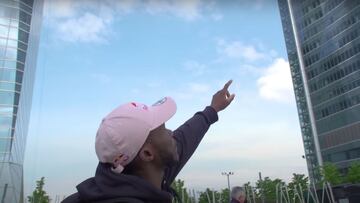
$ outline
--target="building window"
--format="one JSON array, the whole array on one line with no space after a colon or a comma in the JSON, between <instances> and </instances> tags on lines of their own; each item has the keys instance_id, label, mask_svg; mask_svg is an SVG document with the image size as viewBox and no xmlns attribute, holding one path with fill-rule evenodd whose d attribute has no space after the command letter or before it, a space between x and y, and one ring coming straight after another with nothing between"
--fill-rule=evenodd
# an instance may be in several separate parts
<instances>
[{"instance_id":1,"label":"building window","mask_svg":"<svg viewBox=\"0 0 360 203\"><path fill-rule=\"evenodd\" d=\"M22 30L19 30L18 34L19 32L19 40L25 43L29 42L28 41L29 34L26 32Z\"/></svg>"},{"instance_id":2,"label":"building window","mask_svg":"<svg viewBox=\"0 0 360 203\"><path fill-rule=\"evenodd\" d=\"M12 125L12 111L11 114L5 115L2 114L2 116L0 116L0 127L7 127Z\"/></svg>"},{"instance_id":3,"label":"building window","mask_svg":"<svg viewBox=\"0 0 360 203\"><path fill-rule=\"evenodd\" d=\"M23 72L20 71L16 71L16 82L18 83L22 83L23 77Z\"/></svg>"},{"instance_id":4,"label":"building window","mask_svg":"<svg viewBox=\"0 0 360 203\"><path fill-rule=\"evenodd\" d=\"M16 69L0 68L0 81L2 81L15 82L16 74Z\"/></svg>"},{"instance_id":5,"label":"building window","mask_svg":"<svg viewBox=\"0 0 360 203\"><path fill-rule=\"evenodd\" d=\"M30 25L31 21L31 15L28 14L22 11L20 13L20 21L25 23L29 25Z\"/></svg>"},{"instance_id":6,"label":"building window","mask_svg":"<svg viewBox=\"0 0 360 203\"><path fill-rule=\"evenodd\" d=\"M315 111L315 114L316 120L319 120L326 117L351 107L359 104L360 102L360 94L356 95L356 94L352 96L347 96L341 100L337 100L329 104L322 108Z\"/></svg>"},{"instance_id":7,"label":"building window","mask_svg":"<svg viewBox=\"0 0 360 203\"><path fill-rule=\"evenodd\" d=\"M8 7L4 6L1 6L0 9L0 17L4 18L17 19L18 19L19 13L19 9L17 8Z\"/></svg>"},{"instance_id":8,"label":"building window","mask_svg":"<svg viewBox=\"0 0 360 203\"><path fill-rule=\"evenodd\" d=\"M349 159L353 159L360 158L360 148L355 149L349 150L347 154L348 154Z\"/></svg>"},{"instance_id":9,"label":"building window","mask_svg":"<svg viewBox=\"0 0 360 203\"><path fill-rule=\"evenodd\" d=\"M338 152L340 153L336 153L331 155L331 159L333 162L337 162L346 160L347 159L346 154L345 152Z\"/></svg>"},{"instance_id":10,"label":"building window","mask_svg":"<svg viewBox=\"0 0 360 203\"><path fill-rule=\"evenodd\" d=\"M12 69L16 69L16 61L14 60L0 60L0 68L1 66L3 67Z\"/></svg>"},{"instance_id":11,"label":"building window","mask_svg":"<svg viewBox=\"0 0 360 203\"><path fill-rule=\"evenodd\" d=\"M9 82L0 82L0 90L15 91L17 90L15 90L16 86L15 88L15 83Z\"/></svg>"},{"instance_id":12,"label":"building window","mask_svg":"<svg viewBox=\"0 0 360 203\"><path fill-rule=\"evenodd\" d=\"M8 47L6 50L6 58L9 59L16 60L18 56L17 57L18 53L18 52L16 48L12 48Z\"/></svg>"},{"instance_id":13,"label":"building window","mask_svg":"<svg viewBox=\"0 0 360 203\"><path fill-rule=\"evenodd\" d=\"M341 63L351 57L359 53L360 51L360 43L358 44L353 44L355 45L351 47L346 50L343 50L342 52L334 54L326 58L328 58L328 59L323 61L321 65L319 66L317 66L310 70L307 70L307 72L313 70L317 73L313 76L308 78L308 80L310 80L314 77L321 73L326 71ZM306 64L304 65L312 65L310 64L304 63ZM315 57L318 61L318 56L316 57Z\"/></svg>"},{"instance_id":14,"label":"building window","mask_svg":"<svg viewBox=\"0 0 360 203\"><path fill-rule=\"evenodd\" d=\"M9 138L11 134L10 135L11 131L10 129L0 128L0 153L3 152L7 152L11 149L10 148L11 139Z\"/></svg>"},{"instance_id":15,"label":"building window","mask_svg":"<svg viewBox=\"0 0 360 203\"><path fill-rule=\"evenodd\" d=\"M0 104L11 105L13 105L14 104L15 92L7 91L1 91L0 89Z\"/></svg>"}]
</instances>

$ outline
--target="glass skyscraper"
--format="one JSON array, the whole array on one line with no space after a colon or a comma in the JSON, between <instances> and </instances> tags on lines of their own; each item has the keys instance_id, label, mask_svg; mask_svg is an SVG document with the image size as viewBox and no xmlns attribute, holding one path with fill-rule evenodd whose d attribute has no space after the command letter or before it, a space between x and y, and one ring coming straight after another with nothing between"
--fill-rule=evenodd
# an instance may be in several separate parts
<instances>
[{"instance_id":1,"label":"glass skyscraper","mask_svg":"<svg viewBox=\"0 0 360 203\"><path fill-rule=\"evenodd\" d=\"M337 165L344 174L353 161L360 161L360 57L360 0L278 0L281 18L293 82L301 129L310 179L316 182L319 178L316 168L326 162L331 162Z\"/></svg>"},{"instance_id":2,"label":"glass skyscraper","mask_svg":"<svg viewBox=\"0 0 360 203\"><path fill-rule=\"evenodd\" d=\"M1 0L0 3L0 203L4 203L23 202L23 163L26 139L28 128L36 64L41 22L42 18L43 0Z\"/></svg>"}]
</instances>

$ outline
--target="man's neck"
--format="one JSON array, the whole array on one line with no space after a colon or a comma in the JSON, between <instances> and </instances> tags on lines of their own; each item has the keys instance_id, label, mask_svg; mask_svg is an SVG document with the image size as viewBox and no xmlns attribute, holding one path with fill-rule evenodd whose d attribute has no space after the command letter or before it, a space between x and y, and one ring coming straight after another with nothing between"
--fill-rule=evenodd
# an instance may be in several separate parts
<instances>
[{"instance_id":1,"label":"man's neck","mask_svg":"<svg viewBox=\"0 0 360 203\"><path fill-rule=\"evenodd\" d=\"M143 178L148 181L152 184L157 188L161 190L162 188L162 183L164 176L164 168L147 167L142 170L137 171L134 175L138 176L142 178Z\"/></svg>"}]
</instances>

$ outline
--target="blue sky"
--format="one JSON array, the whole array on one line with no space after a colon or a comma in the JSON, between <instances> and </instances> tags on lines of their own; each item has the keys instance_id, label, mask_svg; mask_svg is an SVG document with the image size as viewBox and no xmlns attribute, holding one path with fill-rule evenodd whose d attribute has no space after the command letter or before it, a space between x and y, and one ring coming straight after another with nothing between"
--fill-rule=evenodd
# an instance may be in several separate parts
<instances>
[{"instance_id":1,"label":"blue sky","mask_svg":"<svg viewBox=\"0 0 360 203\"><path fill-rule=\"evenodd\" d=\"M253 183L257 180L259 170L265 176L289 180L293 173L307 173L305 160L301 158L304 153L284 41L279 13L276 1L257 0L219 1L192 0L186 1L155 0L143 1L87 0L81 1L45 1L44 18L41 36L30 127L27 142L25 166L25 194L30 193L35 186L35 181L45 175L47 190L54 199L56 195L67 195L74 192L77 184L94 174L97 163L94 147L94 140L97 128L102 118L116 106L129 101L137 101L150 104L165 96L171 96L176 100L178 107L177 113L166 125L171 129L175 129L195 113L210 104L212 95L230 78L234 81L229 90L237 95L232 105L219 114L219 122L213 125L190 161L178 177L185 180L187 187L199 190L209 187L217 189L227 187L226 177L220 175L222 171L231 171L235 173L231 178L231 185L241 185L248 181Z\"/></svg>"}]
</instances>

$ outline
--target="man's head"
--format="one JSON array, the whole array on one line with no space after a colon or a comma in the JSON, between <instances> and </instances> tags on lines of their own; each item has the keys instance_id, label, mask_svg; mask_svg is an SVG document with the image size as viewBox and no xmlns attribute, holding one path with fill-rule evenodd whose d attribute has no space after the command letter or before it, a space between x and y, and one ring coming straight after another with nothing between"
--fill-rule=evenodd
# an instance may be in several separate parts
<instances>
[{"instance_id":1,"label":"man's head","mask_svg":"<svg viewBox=\"0 0 360 203\"><path fill-rule=\"evenodd\" d=\"M113 172L121 173L128 164L135 165L139 163L150 163L156 166L162 166L173 163L178 160L176 145L171 131L165 128L165 123L176 113L176 104L170 97L166 97L150 107L140 103L133 102L122 105L117 108L104 118L97 132L95 147L97 155L101 163L109 163L113 165Z\"/></svg>"},{"instance_id":2,"label":"man's head","mask_svg":"<svg viewBox=\"0 0 360 203\"><path fill-rule=\"evenodd\" d=\"M246 199L246 195L245 192L242 187L237 186L232 188L231 195L232 199L236 200L241 203L244 203Z\"/></svg>"},{"instance_id":3,"label":"man's head","mask_svg":"<svg viewBox=\"0 0 360 203\"><path fill-rule=\"evenodd\" d=\"M158 127L150 132L144 144L139 151L133 162L129 164L129 168L125 168L126 171L136 170L147 164L151 164L158 168L162 168L166 166L170 166L174 164L179 160L179 156L177 150L176 142L172 135L172 131L166 128L164 123Z\"/></svg>"}]
</instances>

